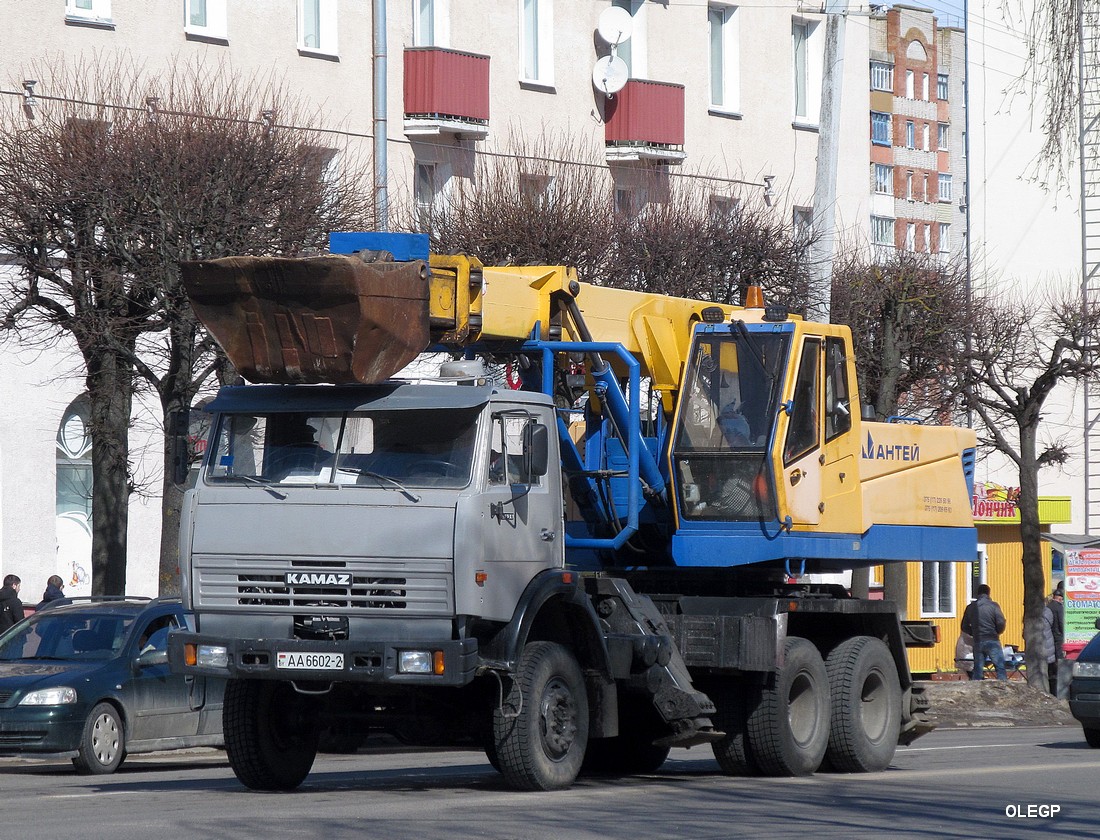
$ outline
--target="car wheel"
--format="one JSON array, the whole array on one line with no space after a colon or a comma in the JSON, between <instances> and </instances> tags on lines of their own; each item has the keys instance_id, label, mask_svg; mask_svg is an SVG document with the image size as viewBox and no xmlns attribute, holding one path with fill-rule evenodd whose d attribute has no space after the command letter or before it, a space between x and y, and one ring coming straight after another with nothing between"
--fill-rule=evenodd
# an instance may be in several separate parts
<instances>
[{"instance_id":1,"label":"car wheel","mask_svg":"<svg viewBox=\"0 0 1100 840\"><path fill-rule=\"evenodd\" d=\"M1090 747L1096 748L1100 748L1100 729L1096 729L1084 728L1083 730L1086 741Z\"/></svg>"},{"instance_id":2,"label":"car wheel","mask_svg":"<svg viewBox=\"0 0 1100 840\"><path fill-rule=\"evenodd\" d=\"M125 735L118 711L110 703L99 703L94 707L85 724L77 756L72 759L78 773L85 775L109 774L115 772L121 764L125 754Z\"/></svg>"}]
</instances>

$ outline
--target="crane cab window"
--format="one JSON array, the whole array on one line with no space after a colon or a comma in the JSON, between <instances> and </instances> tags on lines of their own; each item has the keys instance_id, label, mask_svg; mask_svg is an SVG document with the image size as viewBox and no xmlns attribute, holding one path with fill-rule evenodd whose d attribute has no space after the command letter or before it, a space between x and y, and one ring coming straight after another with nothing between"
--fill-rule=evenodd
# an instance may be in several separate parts
<instances>
[{"instance_id":1,"label":"crane cab window","mask_svg":"<svg viewBox=\"0 0 1100 840\"><path fill-rule=\"evenodd\" d=\"M851 430L851 408L847 370L847 361L843 339L829 337L826 341L825 356L825 394L826 416L825 440L828 442Z\"/></svg>"},{"instance_id":2,"label":"crane cab window","mask_svg":"<svg viewBox=\"0 0 1100 840\"><path fill-rule=\"evenodd\" d=\"M819 423L820 367L821 341L815 339L805 339L800 357L798 373L796 378L784 451L784 463L789 464L817 447L819 438Z\"/></svg>"}]
</instances>

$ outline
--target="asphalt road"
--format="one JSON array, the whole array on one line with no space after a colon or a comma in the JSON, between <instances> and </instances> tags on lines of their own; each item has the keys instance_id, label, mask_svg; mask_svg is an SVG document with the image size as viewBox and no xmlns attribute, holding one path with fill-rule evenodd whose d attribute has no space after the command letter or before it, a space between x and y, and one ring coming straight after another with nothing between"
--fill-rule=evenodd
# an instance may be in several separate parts
<instances>
[{"instance_id":1,"label":"asphalt road","mask_svg":"<svg viewBox=\"0 0 1100 840\"><path fill-rule=\"evenodd\" d=\"M887 772L865 775L819 774L802 780L723 777L707 749L676 750L659 773L626 779L584 778L571 791L537 794L508 791L480 753L464 751L408 752L365 752L355 756L320 756L304 786L294 793L262 794L247 791L235 779L223 753L208 751L131 757L116 776L76 777L69 763L0 759L0 787L4 792L5 816L0 822L0 839L14 837L132 840L222 838L451 838L629 840L755 837L1017 838L1030 836L1100 838L1100 751L1087 748L1078 728L1066 726L937 731L901 749Z\"/></svg>"}]
</instances>

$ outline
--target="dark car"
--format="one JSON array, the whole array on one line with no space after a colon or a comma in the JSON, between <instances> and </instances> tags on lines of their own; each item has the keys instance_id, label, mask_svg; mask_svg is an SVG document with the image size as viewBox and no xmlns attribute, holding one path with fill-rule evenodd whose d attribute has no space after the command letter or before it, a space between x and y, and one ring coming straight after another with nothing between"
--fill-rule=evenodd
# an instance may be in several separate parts
<instances>
[{"instance_id":1,"label":"dark car","mask_svg":"<svg viewBox=\"0 0 1100 840\"><path fill-rule=\"evenodd\" d=\"M1081 722L1086 740L1091 747L1100 748L1100 632L1089 641L1072 664L1072 678L1069 688L1069 702L1071 711L1074 717ZM1100 618L1096 627L1100 630Z\"/></svg>"},{"instance_id":2,"label":"dark car","mask_svg":"<svg viewBox=\"0 0 1100 840\"><path fill-rule=\"evenodd\" d=\"M221 711L224 681L212 678L194 678L173 674L167 663L167 632L187 626L187 617L178 599L116 599L59 601L23 620L0 636L0 755L70 756L80 774L114 773L128 754L189 747L223 745Z\"/></svg>"}]
</instances>

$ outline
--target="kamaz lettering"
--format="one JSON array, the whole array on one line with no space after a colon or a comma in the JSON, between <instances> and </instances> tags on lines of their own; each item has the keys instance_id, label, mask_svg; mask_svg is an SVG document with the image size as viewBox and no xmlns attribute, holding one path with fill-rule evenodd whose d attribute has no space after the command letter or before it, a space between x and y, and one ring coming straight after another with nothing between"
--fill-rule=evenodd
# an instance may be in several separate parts
<instances>
[{"instance_id":1,"label":"kamaz lettering","mask_svg":"<svg viewBox=\"0 0 1100 840\"><path fill-rule=\"evenodd\" d=\"M864 459L871 459L905 461L919 461L919 444L876 444L868 431L866 440L860 456Z\"/></svg>"},{"instance_id":2,"label":"kamaz lettering","mask_svg":"<svg viewBox=\"0 0 1100 840\"><path fill-rule=\"evenodd\" d=\"M330 586L339 586L346 587L351 585L353 576L349 573L319 573L292 572L286 573L285 582L289 585Z\"/></svg>"}]
</instances>

